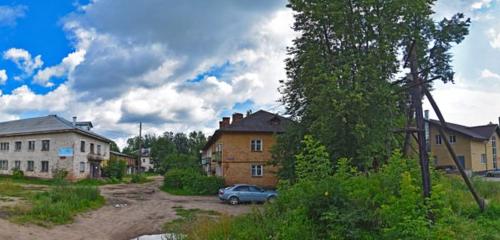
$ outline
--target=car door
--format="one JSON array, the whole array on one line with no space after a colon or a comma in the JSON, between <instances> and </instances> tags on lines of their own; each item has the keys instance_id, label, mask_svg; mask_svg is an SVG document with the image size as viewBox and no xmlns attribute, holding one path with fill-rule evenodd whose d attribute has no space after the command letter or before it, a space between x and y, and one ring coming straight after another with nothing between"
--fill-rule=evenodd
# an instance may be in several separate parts
<instances>
[{"instance_id":1,"label":"car door","mask_svg":"<svg viewBox=\"0 0 500 240\"><path fill-rule=\"evenodd\" d=\"M262 202L266 201L267 194L266 194L264 190L258 187L254 186L249 186L249 192L250 190L252 200L250 201Z\"/></svg>"},{"instance_id":2,"label":"car door","mask_svg":"<svg viewBox=\"0 0 500 240\"><path fill-rule=\"evenodd\" d=\"M238 197L240 202L247 202L252 200L250 200L250 196L249 187L248 186L240 186L235 189L236 194Z\"/></svg>"}]
</instances>

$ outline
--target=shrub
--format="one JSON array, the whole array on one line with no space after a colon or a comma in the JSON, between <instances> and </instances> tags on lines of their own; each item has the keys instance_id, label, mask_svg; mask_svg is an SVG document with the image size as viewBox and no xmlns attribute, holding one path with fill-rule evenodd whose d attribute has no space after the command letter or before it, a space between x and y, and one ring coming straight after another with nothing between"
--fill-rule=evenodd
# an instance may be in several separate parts
<instances>
[{"instance_id":1,"label":"shrub","mask_svg":"<svg viewBox=\"0 0 500 240\"><path fill-rule=\"evenodd\" d=\"M171 190L181 190L181 192L187 195L209 195L216 194L219 188L223 187L223 179L219 177L202 175L200 172L193 169L174 169L169 171L165 174L164 183L164 190L168 191Z\"/></svg>"},{"instance_id":2,"label":"shrub","mask_svg":"<svg viewBox=\"0 0 500 240\"><path fill-rule=\"evenodd\" d=\"M133 174L131 179L131 183L144 183L148 181L147 177L143 174Z\"/></svg>"},{"instance_id":3,"label":"shrub","mask_svg":"<svg viewBox=\"0 0 500 240\"><path fill-rule=\"evenodd\" d=\"M21 169L16 167L17 168L12 169L12 175L14 179L22 179L24 177L24 173Z\"/></svg>"},{"instance_id":4,"label":"shrub","mask_svg":"<svg viewBox=\"0 0 500 240\"><path fill-rule=\"evenodd\" d=\"M111 178L115 178L119 180L122 180L124 175L125 175L127 168L127 164L125 161L116 159L110 159L107 163L107 165L102 168L103 176Z\"/></svg>"}]
</instances>

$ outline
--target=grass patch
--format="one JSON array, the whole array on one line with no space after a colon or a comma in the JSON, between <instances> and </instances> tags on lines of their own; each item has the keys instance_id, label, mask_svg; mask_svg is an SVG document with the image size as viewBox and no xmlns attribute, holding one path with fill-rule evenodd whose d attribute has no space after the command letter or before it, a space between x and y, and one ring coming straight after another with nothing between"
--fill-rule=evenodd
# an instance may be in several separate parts
<instances>
[{"instance_id":1,"label":"grass patch","mask_svg":"<svg viewBox=\"0 0 500 240\"><path fill-rule=\"evenodd\" d=\"M72 222L75 215L82 212L101 207L105 202L104 198L99 193L98 187L86 186L80 186L63 185L59 186L55 186L48 191L35 194L28 199L30 204L28 207L19 206L12 209L12 215L11 220L20 223L32 223L47 227L54 225L63 224Z\"/></svg>"},{"instance_id":2,"label":"grass patch","mask_svg":"<svg viewBox=\"0 0 500 240\"><path fill-rule=\"evenodd\" d=\"M46 179L27 177L15 177L8 175L0 175L0 182L9 181L10 181L14 183L25 184L44 185L56 185L61 182L53 179Z\"/></svg>"},{"instance_id":3,"label":"grass patch","mask_svg":"<svg viewBox=\"0 0 500 240\"><path fill-rule=\"evenodd\" d=\"M197 222L202 220L205 221L210 219L213 221L220 217L220 213L212 210L202 210L197 208L193 209L186 209L181 206L174 206L176 213L176 215L180 217L172 221L164 224L163 229L166 233L170 233L177 234L180 236L189 232L192 232L197 226Z\"/></svg>"},{"instance_id":4,"label":"grass patch","mask_svg":"<svg viewBox=\"0 0 500 240\"><path fill-rule=\"evenodd\" d=\"M0 196L15 197L25 197L28 193L21 185L15 184L11 181L10 180L8 181L0 182Z\"/></svg>"}]
</instances>

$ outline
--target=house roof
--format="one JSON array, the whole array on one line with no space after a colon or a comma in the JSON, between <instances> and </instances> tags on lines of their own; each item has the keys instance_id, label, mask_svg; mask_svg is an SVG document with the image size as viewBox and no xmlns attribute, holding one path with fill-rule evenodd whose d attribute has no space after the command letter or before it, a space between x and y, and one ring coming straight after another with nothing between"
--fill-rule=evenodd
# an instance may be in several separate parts
<instances>
[{"instance_id":1,"label":"house roof","mask_svg":"<svg viewBox=\"0 0 500 240\"><path fill-rule=\"evenodd\" d=\"M223 132L246 132L283 133L285 130L287 125L291 123L293 120L262 110L261 110L249 115L234 123L232 123L227 126L218 129L214 133L209 139L207 143L203 148L204 150L211 146L216 140Z\"/></svg>"},{"instance_id":2,"label":"house roof","mask_svg":"<svg viewBox=\"0 0 500 240\"><path fill-rule=\"evenodd\" d=\"M96 133L73 125L73 123L67 120L56 115L48 115L48 116L24 119L17 120L4 122L0 122L0 137L8 136L27 135L50 133L63 132L74 132L98 139L107 142L111 142L111 140Z\"/></svg>"},{"instance_id":3,"label":"house roof","mask_svg":"<svg viewBox=\"0 0 500 240\"><path fill-rule=\"evenodd\" d=\"M457 132L477 140L488 140L495 131L500 134L500 130L498 125L496 124L491 123L486 125L476 126L472 126L470 127L448 122L447 124L447 128L452 131ZM431 123L429 124L440 125L440 121L432 119L428 121Z\"/></svg>"},{"instance_id":4,"label":"house roof","mask_svg":"<svg viewBox=\"0 0 500 240\"><path fill-rule=\"evenodd\" d=\"M113 155L124 157L131 158L135 159L137 157L133 156L123 153L114 151L110 151L110 154Z\"/></svg>"}]
</instances>

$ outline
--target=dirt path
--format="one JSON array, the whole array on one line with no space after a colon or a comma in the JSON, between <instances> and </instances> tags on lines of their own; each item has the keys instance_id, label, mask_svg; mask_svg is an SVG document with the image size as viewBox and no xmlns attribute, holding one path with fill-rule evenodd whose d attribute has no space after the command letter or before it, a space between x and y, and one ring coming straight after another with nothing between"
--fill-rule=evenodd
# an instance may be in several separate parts
<instances>
[{"instance_id":1,"label":"dirt path","mask_svg":"<svg viewBox=\"0 0 500 240\"><path fill-rule=\"evenodd\" d=\"M0 239L5 240L52 240L56 239L73 240L87 239L98 240L111 239L115 240L128 239L145 234L161 233L161 225L176 218L173 206L181 206L185 208L196 208L208 210L214 210L225 214L236 215L251 211L252 205L230 206L222 203L215 197L174 196L158 190L163 178L157 176L154 182L143 184L130 184L110 185L101 187L101 194L106 198L107 202L105 206L97 210L79 215L72 224L57 226L49 229L32 225L18 225L0 218Z\"/></svg>"}]
</instances>

